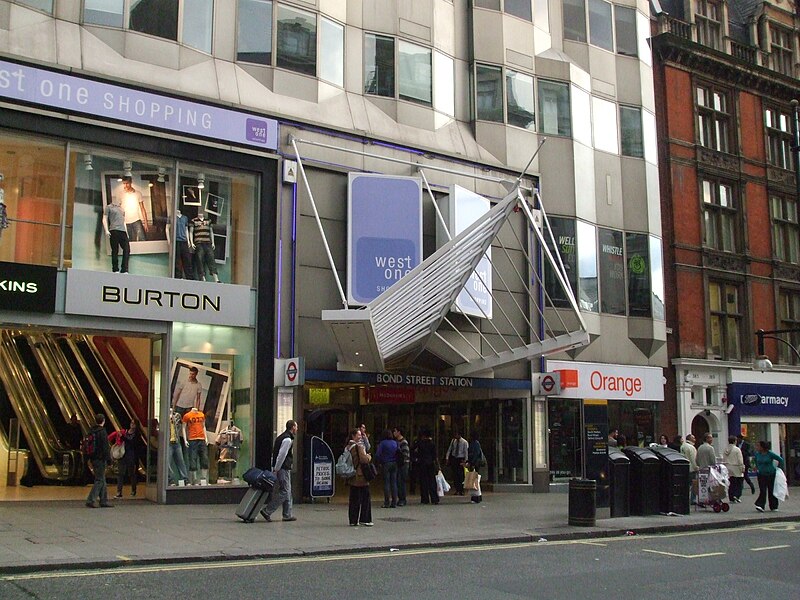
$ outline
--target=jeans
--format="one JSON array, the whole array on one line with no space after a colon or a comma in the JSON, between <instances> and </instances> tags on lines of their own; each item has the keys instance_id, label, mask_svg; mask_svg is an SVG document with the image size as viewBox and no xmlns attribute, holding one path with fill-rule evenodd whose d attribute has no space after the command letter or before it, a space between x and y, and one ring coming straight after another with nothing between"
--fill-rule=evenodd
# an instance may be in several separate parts
<instances>
[{"instance_id":1,"label":"jeans","mask_svg":"<svg viewBox=\"0 0 800 600\"><path fill-rule=\"evenodd\" d=\"M112 267L112 271L116 272L120 271L119 266L119 250L122 249L122 257L121 272L126 273L128 272L130 252L130 244L128 236L126 232L118 230L109 230L110 240Z\"/></svg>"},{"instance_id":2,"label":"jeans","mask_svg":"<svg viewBox=\"0 0 800 600\"><path fill-rule=\"evenodd\" d=\"M272 496L267 504L261 512L263 516L267 517L273 513L278 507L282 505L282 515L284 519L292 517L292 508L293 506L291 484L291 471L284 469L279 469L277 476L277 489L273 488Z\"/></svg>"},{"instance_id":3,"label":"jeans","mask_svg":"<svg viewBox=\"0 0 800 600\"><path fill-rule=\"evenodd\" d=\"M176 277L181 277L190 280L195 280L193 262L193 257L187 241L176 240L176 252L179 260L176 266Z\"/></svg>"},{"instance_id":4,"label":"jeans","mask_svg":"<svg viewBox=\"0 0 800 600\"><path fill-rule=\"evenodd\" d=\"M731 500L740 498L742 494L744 481L744 477L736 477L730 476L730 482L729 497Z\"/></svg>"},{"instance_id":5,"label":"jeans","mask_svg":"<svg viewBox=\"0 0 800 600\"><path fill-rule=\"evenodd\" d=\"M211 275L217 275L217 269L215 261L214 250L210 243L200 243L195 246L195 258L198 264L197 279L200 280L204 279L206 267Z\"/></svg>"},{"instance_id":6,"label":"jeans","mask_svg":"<svg viewBox=\"0 0 800 600\"><path fill-rule=\"evenodd\" d=\"M389 506L391 501L391 506L396 506L398 494L397 475L398 470L396 462L389 462L383 464L384 501L384 507Z\"/></svg>"},{"instance_id":7,"label":"jeans","mask_svg":"<svg viewBox=\"0 0 800 600\"><path fill-rule=\"evenodd\" d=\"M137 461L125 461L123 460L118 463L117 486L117 495L122 495L123 486L127 475L130 479L132 496L136 494L138 476L137 469Z\"/></svg>"},{"instance_id":8,"label":"jeans","mask_svg":"<svg viewBox=\"0 0 800 600\"><path fill-rule=\"evenodd\" d=\"M97 498L102 506L108 503L107 487L106 478L106 470L107 464L105 460L93 459L91 461L94 473L94 483L87 498L87 503L93 503Z\"/></svg>"},{"instance_id":9,"label":"jeans","mask_svg":"<svg viewBox=\"0 0 800 600\"><path fill-rule=\"evenodd\" d=\"M208 469L208 451L205 439L199 439L197 440L189 440L188 453L189 471L195 471L199 469Z\"/></svg>"},{"instance_id":10,"label":"jeans","mask_svg":"<svg viewBox=\"0 0 800 600\"><path fill-rule=\"evenodd\" d=\"M398 467L397 481L398 501L398 505L405 505L407 502L407 484L409 473L409 466L407 463Z\"/></svg>"},{"instance_id":11,"label":"jeans","mask_svg":"<svg viewBox=\"0 0 800 600\"><path fill-rule=\"evenodd\" d=\"M775 473L767 475L758 474L758 478L759 494L757 500L755 501L755 505L763 509L768 496L769 503L770 510L776 510L779 505L778 499L773 495L773 491L775 479Z\"/></svg>"},{"instance_id":12,"label":"jeans","mask_svg":"<svg viewBox=\"0 0 800 600\"><path fill-rule=\"evenodd\" d=\"M131 241L146 241L146 235L142 220L138 220L127 224L126 225L128 236Z\"/></svg>"},{"instance_id":13,"label":"jeans","mask_svg":"<svg viewBox=\"0 0 800 600\"><path fill-rule=\"evenodd\" d=\"M361 523L368 523L372 522L371 511L371 502L369 486L350 486L349 506L348 508L349 524L354 525Z\"/></svg>"},{"instance_id":14,"label":"jeans","mask_svg":"<svg viewBox=\"0 0 800 600\"><path fill-rule=\"evenodd\" d=\"M188 480L188 474L184 460L182 444L179 442L170 442L169 447L169 474L170 482L174 485L178 485L178 480Z\"/></svg>"}]
</instances>

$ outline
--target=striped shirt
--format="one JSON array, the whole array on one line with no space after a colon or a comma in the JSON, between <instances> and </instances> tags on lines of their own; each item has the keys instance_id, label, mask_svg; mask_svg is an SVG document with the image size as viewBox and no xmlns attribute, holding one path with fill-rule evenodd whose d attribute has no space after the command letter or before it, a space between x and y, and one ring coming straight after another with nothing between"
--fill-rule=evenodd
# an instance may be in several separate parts
<instances>
[{"instance_id":1,"label":"striped shirt","mask_svg":"<svg viewBox=\"0 0 800 600\"><path fill-rule=\"evenodd\" d=\"M212 234L211 223L206 219L202 219L195 217L197 218L192 219L193 238L193 242L195 245L204 244L212 244Z\"/></svg>"}]
</instances>

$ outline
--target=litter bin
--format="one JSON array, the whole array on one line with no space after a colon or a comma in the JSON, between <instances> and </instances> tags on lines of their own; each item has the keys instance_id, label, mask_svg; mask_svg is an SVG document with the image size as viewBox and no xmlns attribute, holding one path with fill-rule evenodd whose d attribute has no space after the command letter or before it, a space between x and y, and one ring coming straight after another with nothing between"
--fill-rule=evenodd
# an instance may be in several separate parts
<instances>
[{"instance_id":1,"label":"litter bin","mask_svg":"<svg viewBox=\"0 0 800 600\"><path fill-rule=\"evenodd\" d=\"M610 517L625 517L630 516L629 485L630 459L622 452L613 448L609 448L608 457L609 463L608 476L610 487Z\"/></svg>"},{"instance_id":2,"label":"litter bin","mask_svg":"<svg viewBox=\"0 0 800 600\"><path fill-rule=\"evenodd\" d=\"M630 514L642 516L659 514L660 463L658 458L650 449L630 446L623 449L625 454L630 460L630 471L629 490Z\"/></svg>"},{"instance_id":3,"label":"litter bin","mask_svg":"<svg viewBox=\"0 0 800 600\"><path fill-rule=\"evenodd\" d=\"M596 481L592 480L572 478L569 482L569 513L568 524L576 526L594 526L596 521Z\"/></svg>"},{"instance_id":4,"label":"litter bin","mask_svg":"<svg viewBox=\"0 0 800 600\"><path fill-rule=\"evenodd\" d=\"M689 490L690 486L689 469L690 464L688 459L679 452L671 448L655 447L651 448L660 461L660 494L659 505L661 513L689 514L690 510L689 501Z\"/></svg>"}]
</instances>

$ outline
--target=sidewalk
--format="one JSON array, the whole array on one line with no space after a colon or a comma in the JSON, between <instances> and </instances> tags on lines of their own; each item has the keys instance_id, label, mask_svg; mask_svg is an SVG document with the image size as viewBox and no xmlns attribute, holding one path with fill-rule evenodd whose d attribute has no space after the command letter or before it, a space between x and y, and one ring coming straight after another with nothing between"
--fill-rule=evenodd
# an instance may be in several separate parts
<instances>
[{"instance_id":1,"label":"sidewalk","mask_svg":"<svg viewBox=\"0 0 800 600\"><path fill-rule=\"evenodd\" d=\"M82 501L38 502L7 502L0 505L0 574L41 570L172 562L197 562L431 546L456 546L465 544L539 541L541 537L549 541L623 535L629 530L637 534L724 527L765 522L800 521L800 501L790 496L777 513L757 513L753 504L755 497L746 493L741 504L732 504L729 513L715 513L709 509L692 510L691 515L636 517L597 520L595 527L573 527L568 525L568 493L533 494L517 493L486 493L482 504L474 505L464 497L447 496L439 506L419 505L418 499L402 509L381 509L381 500L373 494L373 528L348 527L346 502L295 504L296 522L284 523L279 518L270 524L260 518L253 524L242 523L234 516L235 505L158 505L139 500L116 500L114 510L87 509Z\"/></svg>"}]
</instances>

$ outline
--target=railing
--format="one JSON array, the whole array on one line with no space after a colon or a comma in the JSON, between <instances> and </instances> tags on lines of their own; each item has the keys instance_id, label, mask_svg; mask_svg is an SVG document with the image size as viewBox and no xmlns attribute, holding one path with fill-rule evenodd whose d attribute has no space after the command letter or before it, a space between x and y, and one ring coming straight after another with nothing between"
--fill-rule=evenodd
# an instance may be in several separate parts
<instances>
[{"instance_id":1,"label":"railing","mask_svg":"<svg viewBox=\"0 0 800 600\"><path fill-rule=\"evenodd\" d=\"M731 54L733 57L737 59L752 65L757 65L757 56L758 48L754 46L743 44L734 40L730 40Z\"/></svg>"},{"instance_id":2,"label":"railing","mask_svg":"<svg viewBox=\"0 0 800 600\"><path fill-rule=\"evenodd\" d=\"M665 31L673 34L681 38L689 40L693 40L692 29L692 24L669 16L667 19Z\"/></svg>"}]
</instances>

